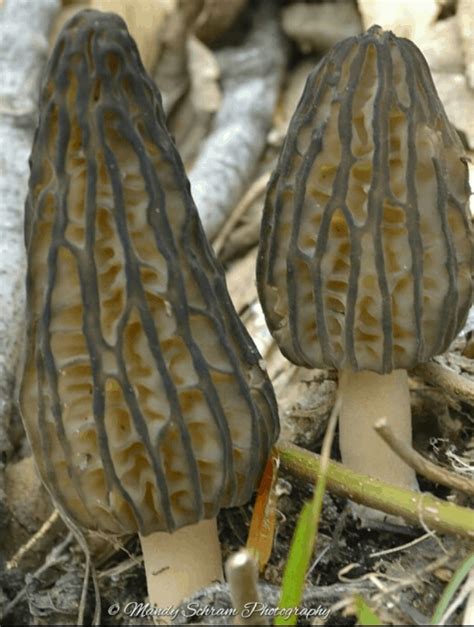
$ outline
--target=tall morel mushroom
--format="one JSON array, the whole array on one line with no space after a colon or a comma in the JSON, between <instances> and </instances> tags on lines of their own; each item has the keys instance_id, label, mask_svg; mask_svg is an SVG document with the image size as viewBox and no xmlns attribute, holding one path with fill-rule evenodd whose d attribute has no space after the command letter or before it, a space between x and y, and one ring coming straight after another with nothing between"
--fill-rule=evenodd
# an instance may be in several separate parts
<instances>
[{"instance_id":1,"label":"tall morel mushroom","mask_svg":"<svg viewBox=\"0 0 474 627\"><path fill-rule=\"evenodd\" d=\"M84 10L65 25L47 66L40 99L40 116L31 157L31 174L26 205L25 238L28 258L26 355L20 390L20 408L40 473L59 508L84 527L114 534L138 531L142 536L151 600L163 605L173 604L222 574L215 519L220 508L242 504L250 499L278 434L278 418L274 394L255 347L239 319L228 296L224 276L205 238L180 157L167 131L158 90L146 74L125 23L116 15Z\"/></svg>"},{"instance_id":2,"label":"tall morel mushroom","mask_svg":"<svg viewBox=\"0 0 474 627\"><path fill-rule=\"evenodd\" d=\"M270 330L287 359L306 368L338 368L341 405L339 428L342 460L355 470L408 488L416 485L415 475L372 430L376 419L384 416L405 441L411 441L411 417L406 370L445 351L464 324L471 301L473 257L472 236L468 210L468 176L462 144L447 118L423 56L413 43L375 26L363 35L346 39L334 47L309 76L268 188L262 225L257 274L259 294Z\"/></svg>"}]
</instances>

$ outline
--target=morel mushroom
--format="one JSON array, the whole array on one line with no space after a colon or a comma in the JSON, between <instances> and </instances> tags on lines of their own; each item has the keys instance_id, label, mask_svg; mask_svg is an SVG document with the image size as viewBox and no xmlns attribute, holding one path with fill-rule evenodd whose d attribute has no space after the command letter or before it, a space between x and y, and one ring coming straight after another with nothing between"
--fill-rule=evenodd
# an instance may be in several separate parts
<instances>
[{"instance_id":1,"label":"morel mushroom","mask_svg":"<svg viewBox=\"0 0 474 627\"><path fill-rule=\"evenodd\" d=\"M123 20L115 15L84 10L65 25L49 61L41 91L39 123L31 156L31 174L26 205L25 238L28 258L26 355L18 402L40 473L58 507L83 527L118 534L138 531L143 537L151 600L161 605L171 605L222 574L215 519L219 509L248 502L261 474L279 430L274 394L254 344L241 323L228 296L224 275L205 238L180 157L165 125L160 95L145 71ZM148 564L151 547L155 561Z\"/></svg>"},{"instance_id":2,"label":"morel mushroom","mask_svg":"<svg viewBox=\"0 0 474 627\"><path fill-rule=\"evenodd\" d=\"M446 117L423 56L413 43L375 26L366 33L343 41L331 50L309 76L289 129L277 166L269 185L263 217L257 273L259 294L269 328L285 356L294 363L309 368L336 368L339 372L339 387L342 403L339 426L342 461L353 469L408 488L416 486L416 476L373 431L374 420L383 416L404 440L411 442L411 416L406 370L445 351L465 322L472 296L473 246L468 210L468 174L460 139Z\"/></svg>"}]
</instances>

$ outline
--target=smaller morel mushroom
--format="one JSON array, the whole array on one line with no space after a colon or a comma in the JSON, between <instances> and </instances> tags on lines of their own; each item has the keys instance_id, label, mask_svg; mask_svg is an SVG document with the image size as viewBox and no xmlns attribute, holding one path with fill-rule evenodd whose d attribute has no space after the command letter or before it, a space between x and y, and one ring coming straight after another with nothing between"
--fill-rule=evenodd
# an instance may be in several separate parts
<instances>
[{"instance_id":1,"label":"smaller morel mushroom","mask_svg":"<svg viewBox=\"0 0 474 627\"><path fill-rule=\"evenodd\" d=\"M205 238L180 157L165 126L160 95L145 71L123 20L112 14L84 10L65 25L47 66L40 99L40 116L31 157L31 171L25 221L25 237L28 259L27 294L27 335L19 405L40 474L60 510L85 528L112 534L141 533L151 601L162 607L175 604L223 574L215 521L219 509L246 503L255 489L278 434L278 415L273 391L256 348L241 323L228 296L224 275Z\"/></svg>"},{"instance_id":2,"label":"smaller morel mushroom","mask_svg":"<svg viewBox=\"0 0 474 627\"><path fill-rule=\"evenodd\" d=\"M338 368L341 403L339 432L342 460L352 469L404 487L416 487L415 473L388 448L372 428L377 418L384 417L400 437L411 443L411 415L406 370L445 351L465 322L472 296L473 246L468 210L468 177L463 148L457 134L446 117L423 56L413 43L375 26L364 34L344 40L331 50L309 76L268 189L262 225L257 274L259 294L269 328L285 356L294 363L309 368Z\"/></svg>"}]
</instances>

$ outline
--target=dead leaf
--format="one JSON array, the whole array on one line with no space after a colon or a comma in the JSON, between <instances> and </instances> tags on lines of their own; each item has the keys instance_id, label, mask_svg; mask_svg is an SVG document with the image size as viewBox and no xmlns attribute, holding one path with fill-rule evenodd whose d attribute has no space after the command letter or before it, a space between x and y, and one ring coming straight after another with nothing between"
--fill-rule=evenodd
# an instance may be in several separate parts
<instances>
[{"instance_id":1,"label":"dead leaf","mask_svg":"<svg viewBox=\"0 0 474 627\"><path fill-rule=\"evenodd\" d=\"M247 549L253 553L257 559L260 573L262 572L270 558L272 551L276 525L276 510L277 502L276 485L278 476L279 460L278 452L274 449L266 465L257 493L252 516L247 543Z\"/></svg>"}]
</instances>

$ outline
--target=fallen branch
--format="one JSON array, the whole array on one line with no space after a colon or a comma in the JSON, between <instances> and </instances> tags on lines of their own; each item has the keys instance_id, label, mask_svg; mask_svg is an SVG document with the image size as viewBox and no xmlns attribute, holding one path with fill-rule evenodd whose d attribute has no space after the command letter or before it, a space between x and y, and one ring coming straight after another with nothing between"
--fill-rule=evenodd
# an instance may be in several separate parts
<instances>
[{"instance_id":1,"label":"fallen branch","mask_svg":"<svg viewBox=\"0 0 474 627\"><path fill-rule=\"evenodd\" d=\"M270 127L286 59L284 40L279 30L276 7L265 0L255 12L253 27L243 44L237 47L226 47L216 53L221 72L221 79L223 96L221 106L215 117L213 129L205 142L189 175L193 197L200 214L204 229L209 239L214 238L241 197L252 176L265 145L268 131Z\"/></svg>"},{"instance_id":2,"label":"fallen branch","mask_svg":"<svg viewBox=\"0 0 474 627\"><path fill-rule=\"evenodd\" d=\"M381 437L392 450L405 462L418 473L432 481L463 492L470 495L474 495L474 482L468 478L453 473L432 462L424 457L395 435L385 418L382 418L375 423L374 428Z\"/></svg>"},{"instance_id":3,"label":"fallen branch","mask_svg":"<svg viewBox=\"0 0 474 627\"><path fill-rule=\"evenodd\" d=\"M331 461L327 470L326 480L328 489L336 494L350 499L356 502L389 514L402 517L412 524L423 526L442 532L457 534L474 539L473 514L472 510L441 500L426 493L419 493L394 486L364 475L355 473L339 463ZM321 475L321 456L281 439L277 446L280 456L282 467L293 473L313 482Z\"/></svg>"},{"instance_id":4,"label":"fallen branch","mask_svg":"<svg viewBox=\"0 0 474 627\"><path fill-rule=\"evenodd\" d=\"M474 406L474 382L460 375L439 363L433 361L428 363L418 365L413 371L414 374L431 384L441 388L447 394L457 401L462 401Z\"/></svg>"}]
</instances>

